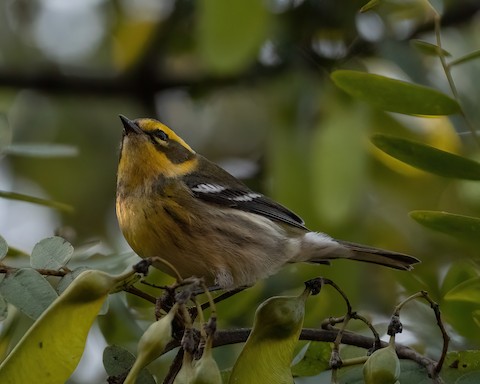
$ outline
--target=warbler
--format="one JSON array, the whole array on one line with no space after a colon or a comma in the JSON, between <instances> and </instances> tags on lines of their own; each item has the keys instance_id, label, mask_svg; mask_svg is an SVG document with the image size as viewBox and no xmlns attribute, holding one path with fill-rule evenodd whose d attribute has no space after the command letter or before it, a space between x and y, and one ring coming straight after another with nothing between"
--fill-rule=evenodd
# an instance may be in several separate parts
<instances>
[{"instance_id":1,"label":"warbler","mask_svg":"<svg viewBox=\"0 0 480 384\"><path fill-rule=\"evenodd\" d=\"M324 233L310 231L299 216L273 200L248 188L245 184L217 165L198 154L172 130L157 120L146 118L132 120L120 115L123 126L123 132L117 177L116 209L119 225L127 242L141 258L159 256L169 262L184 279L191 276L203 277L208 284L227 289L253 285L257 281L275 273L286 264L301 262L328 264L331 259L343 258L378 264L402 270L410 270L419 260L411 256L345 241L336 240ZM161 262L156 267L168 274L176 276L175 272Z\"/></svg>"}]
</instances>

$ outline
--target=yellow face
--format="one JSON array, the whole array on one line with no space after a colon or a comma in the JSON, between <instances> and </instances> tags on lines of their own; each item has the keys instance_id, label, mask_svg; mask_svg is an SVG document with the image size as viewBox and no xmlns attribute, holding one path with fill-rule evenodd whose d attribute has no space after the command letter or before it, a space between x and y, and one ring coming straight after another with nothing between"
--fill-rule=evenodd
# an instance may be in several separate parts
<instances>
[{"instance_id":1,"label":"yellow face","mask_svg":"<svg viewBox=\"0 0 480 384\"><path fill-rule=\"evenodd\" d=\"M167 147L173 143L179 143L182 147L186 149L191 153L195 153L187 143L181 138L172 130L160 122L156 120L148 118L142 118L132 121L145 133L151 135L157 139L159 145Z\"/></svg>"},{"instance_id":2,"label":"yellow face","mask_svg":"<svg viewBox=\"0 0 480 384\"><path fill-rule=\"evenodd\" d=\"M193 170L197 160L194 151L177 135L169 128L156 120L144 118L132 121L125 118L121 118L124 125L124 133L118 170L118 176L119 180L137 185L153 182L160 175L167 177L177 177L185 174Z\"/></svg>"}]
</instances>

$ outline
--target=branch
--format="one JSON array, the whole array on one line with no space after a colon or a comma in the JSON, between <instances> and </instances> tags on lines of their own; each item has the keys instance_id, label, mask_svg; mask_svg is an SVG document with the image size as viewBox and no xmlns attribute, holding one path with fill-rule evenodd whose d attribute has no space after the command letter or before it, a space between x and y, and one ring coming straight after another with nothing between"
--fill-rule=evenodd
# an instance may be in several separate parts
<instances>
[{"instance_id":1,"label":"branch","mask_svg":"<svg viewBox=\"0 0 480 384\"><path fill-rule=\"evenodd\" d=\"M47 276L53 276L62 277L66 275L66 274L71 271L60 269L62 270L44 269L38 268L40 269L35 269L36 271L42 275ZM0 265L0 274L11 274L23 268L21 268L10 267L5 265Z\"/></svg>"},{"instance_id":2,"label":"branch","mask_svg":"<svg viewBox=\"0 0 480 384\"><path fill-rule=\"evenodd\" d=\"M216 347L233 344L242 343L246 341L251 331L251 328L240 328L232 330L217 330L214 339L213 346ZM399 358L411 360L426 368L429 374L434 372L436 365L435 361L422 355L410 347L396 343L396 351ZM337 336L339 331L334 329L329 330L306 328L301 331L300 340L327 342L334 342ZM374 338L364 336L348 331L343 331L342 344L360 347L366 349L370 349L375 342ZM174 340L167 345L163 353L166 353L180 346L179 340ZM387 342L381 341L381 347L389 346Z\"/></svg>"},{"instance_id":3,"label":"branch","mask_svg":"<svg viewBox=\"0 0 480 384\"><path fill-rule=\"evenodd\" d=\"M125 72L112 76L111 72L91 71L89 76L67 76L53 69L41 69L34 72L19 72L14 69L8 70L0 70L0 87L29 88L55 94L94 95L107 96L121 96L144 100L148 98L153 99L154 94L159 91L181 87L210 89L277 75L289 68L269 68L265 69L259 66L251 70L229 78L218 78L214 76L188 77L174 79L167 73L158 73L158 61L166 53L159 48L168 46L172 31L176 29L179 20L191 19L195 9L186 2L178 1L174 12L166 22L161 23L149 45L140 56L134 65ZM480 9L480 2L472 2L450 7L442 17L442 25L448 26L461 24L471 20ZM314 70L318 71L318 62L331 66L331 61L325 61L312 50L309 44L304 47L301 42L297 42L304 56L308 62L314 63ZM373 52L376 45L357 39L350 49L347 59L360 53ZM434 30L434 23L430 22L421 26L404 40L408 40L419 34ZM295 64L286 63L291 66Z\"/></svg>"},{"instance_id":4,"label":"branch","mask_svg":"<svg viewBox=\"0 0 480 384\"><path fill-rule=\"evenodd\" d=\"M412 360L424 367L430 372L430 369L435 367L436 362L433 360L425 357L409 347L401 344L396 344L396 349L398 357L400 358ZM305 340L327 342L333 342L336 338L339 330L324 330L307 328L302 330L300 337L300 340ZM364 336L348 331L344 331L342 338L342 344L355 346L367 349L371 348L375 341L374 338ZM381 347L385 347L388 346L388 342L381 341Z\"/></svg>"}]
</instances>

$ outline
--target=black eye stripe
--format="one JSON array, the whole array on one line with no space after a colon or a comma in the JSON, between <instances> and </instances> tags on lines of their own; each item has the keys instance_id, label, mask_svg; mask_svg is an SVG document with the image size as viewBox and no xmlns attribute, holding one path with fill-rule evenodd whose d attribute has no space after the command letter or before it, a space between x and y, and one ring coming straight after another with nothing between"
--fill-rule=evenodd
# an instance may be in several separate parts
<instances>
[{"instance_id":1,"label":"black eye stripe","mask_svg":"<svg viewBox=\"0 0 480 384\"><path fill-rule=\"evenodd\" d=\"M150 133L151 136L154 137L158 138L163 141L167 141L169 139L168 134L166 134L163 130L157 129Z\"/></svg>"}]
</instances>

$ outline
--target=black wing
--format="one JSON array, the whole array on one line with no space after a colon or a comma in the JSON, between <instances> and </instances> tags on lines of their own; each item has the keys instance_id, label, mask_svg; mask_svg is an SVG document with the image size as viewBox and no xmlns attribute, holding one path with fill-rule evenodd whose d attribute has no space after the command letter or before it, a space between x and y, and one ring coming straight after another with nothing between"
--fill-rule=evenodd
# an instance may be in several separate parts
<instances>
[{"instance_id":1,"label":"black wing","mask_svg":"<svg viewBox=\"0 0 480 384\"><path fill-rule=\"evenodd\" d=\"M196 198L200 199L206 202L261 215L270 219L278 221L300 228L305 229L304 222L300 217L288 209L272 200L259 193L254 192L244 184L220 167L204 158L199 156L200 166L200 171L196 171L190 174L185 178L185 182Z\"/></svg>"}]
</instances>

